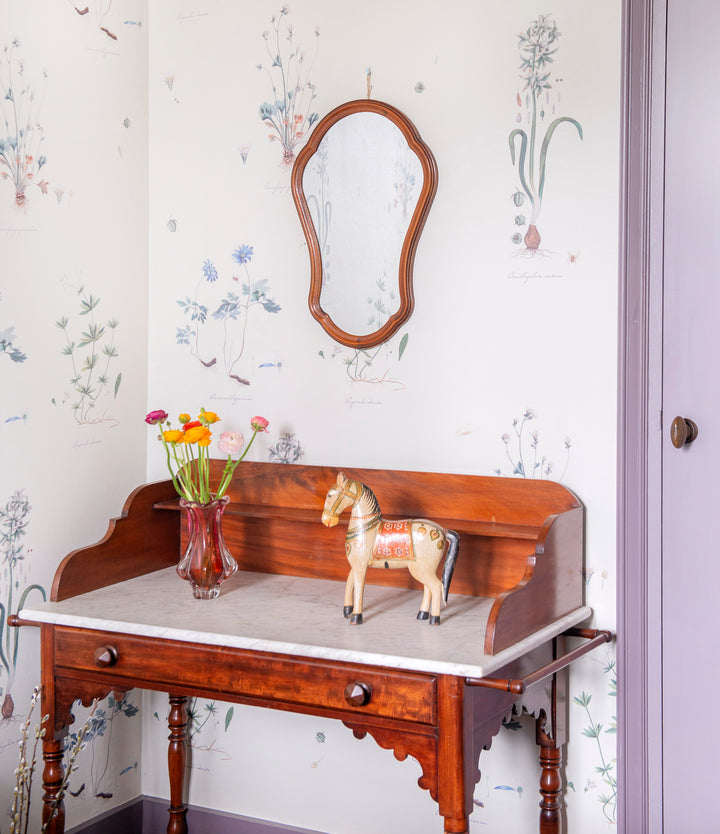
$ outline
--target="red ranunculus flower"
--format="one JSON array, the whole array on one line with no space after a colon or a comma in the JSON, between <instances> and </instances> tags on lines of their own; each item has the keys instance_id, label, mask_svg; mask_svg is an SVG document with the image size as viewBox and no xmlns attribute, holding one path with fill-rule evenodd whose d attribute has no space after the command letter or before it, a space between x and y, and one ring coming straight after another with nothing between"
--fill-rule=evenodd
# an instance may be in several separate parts
<instances>
[{"instance_id":1,"label":"red ranunculus flower","mask_svg":"<svg viewBox=\"0 0 720 834\"><path fill-rule=\"evenodd\" d=\"M155 410L150 412L146 416L145 421L150 425L156 425L165 421L168 417L168 413L163 410Z\"/></svg>"}]
</instances>

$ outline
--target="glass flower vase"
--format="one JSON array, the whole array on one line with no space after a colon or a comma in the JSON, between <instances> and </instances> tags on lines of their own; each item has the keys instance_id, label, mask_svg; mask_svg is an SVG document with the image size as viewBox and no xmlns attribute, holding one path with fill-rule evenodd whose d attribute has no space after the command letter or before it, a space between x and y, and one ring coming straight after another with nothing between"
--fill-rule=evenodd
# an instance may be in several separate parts
<instances>
[{"instance_id":1,"label":"glass flower vase","mask_svg":"<svg viewBox=\"0 0 720 834\"><path fill-rule=\"evenodd\" d=\"M181 498L179 504L186 512L188 531L188 544L184 555L177 566L177 574L190 582L196 599L212 599L218 596L220 584L237 571L238 567L237 563L228 550L223 537L222 524L223 513L230 500L227 495L208 503L202 504Z\"/></svg>"}]
</instances>

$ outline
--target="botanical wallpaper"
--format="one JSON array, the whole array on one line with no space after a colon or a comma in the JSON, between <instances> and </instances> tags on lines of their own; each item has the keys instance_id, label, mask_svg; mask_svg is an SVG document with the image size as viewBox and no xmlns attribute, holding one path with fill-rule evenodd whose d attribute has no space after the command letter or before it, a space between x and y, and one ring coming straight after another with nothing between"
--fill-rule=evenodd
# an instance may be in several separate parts
<instances>
[{"instance_id":1,"label":"botanical wallpaper","mask_svg":"<svg viewBox=\"0 0 720 834\"><path fill-rule=\"evenodd\" d=\"M271 420L249 457L277 462L458 472L561 481L586 506L586 558L581 578L597 627L615 628L615 429L620 3L559 0L548 10L525 0L509 4L456 0L428 11L407 0L340 5L330 0L239 3L228 0L22 0L0 0L0 386L0 438L5 464L0 473L0 615L48 595L55 569L67 552L100 539L136 484L166 476L165 461L142 419L148 410L213 409L226 429L242 430L254 413ZM370 349L351 349L334 342L308 313L309 256L290 191L291 165L320 118L342 102L369 96L393 104L409 117L437 160L440 184L414 259L415 313L389 341ZM389 830L438 832L437 805L416 784L420 769L330 720L198 699L192 700L189 802L324 832L384 834ZM70 826L141 793L166 797L167 698L135 691L80 710L68 738L68 757L84 723L88 726L66 802ZM616 815L615 652L611 644L573 665L568 703L570 739L565 770L568 830L594 834L614 828ZM481 758L470 829L514 834L537 829L538 771L533 722L520 715L507 723ZM0 633L0 784L12 785L19 732L40 672L38 634L2 626ZM368 321L380 326L394 302L393 276L385 276L363 300ZM389 210L399 211L418 184L397 173ZM371 802L353 802L359 773ZM318 225L333 222L325 201L318 200ZM604 62L587 61L589 39Z\"/></svg>"},{"instance_id":2,"label":"botanical wallpaper","mask_svg":"<svg viewBox=\"0 0 720 834\"><path fill-rule=\"evenodd\" d=\"M145 2L92 1L87 3L0 0L0 355L0 445L3 460L0 483L0 831L9 831L19 750L34 688L40 682L38 629L8 627L7 616L49 597L56 567L68 552L103 536L110 518L119 514L128 492L146 477L146 436L141 417L147 400L147 159L146 24ZM68 784L68 820L71 825L137 795L141 789L141 725L138 714L143 693L131 692L120 701L105 697L92 712L79 708L65 744L67 763L87 717L83 746ZM41 766L35 770L29 830L38 831ZM42 716L37 708L26 727L31 741ZM26 764L30 765L32 744L26 746Z\"/></svg>"}]
</instances>

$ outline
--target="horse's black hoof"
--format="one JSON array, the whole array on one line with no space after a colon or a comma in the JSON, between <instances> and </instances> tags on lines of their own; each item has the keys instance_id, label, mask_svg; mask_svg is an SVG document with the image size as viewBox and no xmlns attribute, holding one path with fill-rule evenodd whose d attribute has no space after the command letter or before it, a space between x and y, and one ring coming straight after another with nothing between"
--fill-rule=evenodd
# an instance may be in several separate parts
<instances>
[{"instance_id":1,"label":"horse's black hoof","mask_svg":"<svg viewBox=\"0 0 720 834\"><path fill-rule=\"evenodd\" d=\"M359 614L353 614L350 619L350 625L357 625L362 624L363 620L362 613L357 613Z\"/></svg>"},{"instance_id":2,"label":"horse's black hoof","mask_svg":"<svg viewBox=\"0 0 720 834\"><path fill-rule=\"evenodd\" d=\"M439 625L440 623L440 616L438 615L436 616L430 616L429 619L429 624L432 625Z\"/></svg>"},{"instance_id":3,"label":"horse's black hoof","mask_svg":"<svg viewBox=\"0 0 720 834\"><path fill-rule=\"evenodd\" d=\"M417 619L420 620L427 620L429 617L429 612L421 610L420 610L417 615Z\"/></svg>"},{"instance_id":4,"label":"horse's black hoof","mask_svg":"<svg viewBox=\"0 0 720 834\"><path fill-rule=\"evenodd\" d=\"M350 617L353 611L353 606L351 605L349 606L344 606L343 609L343 615L346 619Z\"/></svg>"}]
</instances>

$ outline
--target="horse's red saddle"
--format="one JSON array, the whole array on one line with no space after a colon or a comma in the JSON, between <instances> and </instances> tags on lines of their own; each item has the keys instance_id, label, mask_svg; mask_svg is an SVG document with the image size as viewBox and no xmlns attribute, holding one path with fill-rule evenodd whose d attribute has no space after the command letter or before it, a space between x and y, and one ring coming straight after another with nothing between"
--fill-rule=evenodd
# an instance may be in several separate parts
<instances>
[{"instance_id":1,"label":"horse's red saddle","mask_svg":"<svg viewBox=\"0 0 720 834\"><path fill-rule=\"evenodd\" d=\"M386 521L384 519L376 536L371 559L378 561L395 560L402 560L413 561L415 557L410 528L411 520Z\"/></svg>"}]
</instances>

